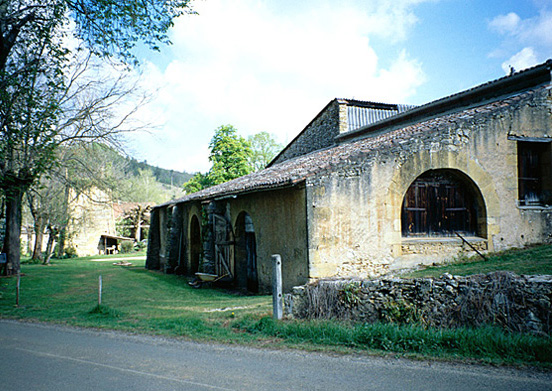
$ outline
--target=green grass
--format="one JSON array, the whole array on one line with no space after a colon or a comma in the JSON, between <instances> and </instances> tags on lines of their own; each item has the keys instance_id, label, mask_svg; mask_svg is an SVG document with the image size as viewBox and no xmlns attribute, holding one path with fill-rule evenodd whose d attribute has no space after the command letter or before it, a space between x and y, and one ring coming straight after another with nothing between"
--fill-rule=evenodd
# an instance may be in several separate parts
<instances>
[{"instance_id":1,"label":"green grass","mask_svg":"<svg viewBox=\"0 0 552 391\"><path fill-rule=\"evenodd\" d=\"M451 359L475 360L495 364L534 365L552 369L552 338L512 334L494 328L444 330L426 329L417 325L351 324L337 322L288 320L275 322L271 317L271 296L247 296L219 289L194 289L188 286L185 278L145 270L143 261L132 260L133 267L114 266L113 256L96 263L88 258L53 260L51 266L28 264L22 266L20 305L15 307L15 294L16 278L0 278L0 318L48 322L78 326L178 337L201 341L298 348L346 353L357 352ZM103 282L102 303L98 306L98 278L101 274Z\"/></svg>"},{"instance_id":2,"label":"green grass","mask_svg":"<svg viewBox=\"0 0 552 391\"><path fill-rule=\"evenodd\" d=\"M447 329L436 330L414 325L377 324L367 324L363 323L347 326L340 323L329 321L289 322L277 322L270 318L264 318L255 322L236 324L235 327L244 328L250 332L273 336L291 343L354 348L397 353L407 355L420 355L426 357L453 358L468 358L489 363L537 363L550 368L552 361L552 339L519 334L510 334L494 327L486 327L475 329L464 328L451 330Z\"/></svg>"},{"instance_id":3,"label":"green grass","mask_svg":"<svg viewBox=\"0 0 552 391\"><path fill-rule=\"evenodd\" d=\"M195 339L211 338L218 339L230 338L236 332L222 326L233 314L268 314L271 309L271 298L266 296L246 296L228 293L221 290L191 289L184 278L148 271L144 267L144 261L132 260L133 266L127 267L115 266L108 256L105 261L95 262L83 258L62 260L53 260L51 266L28 264L22 267L20 306L15 308L15 278L0 278L0 316L4 318L24 319L59 323L78 326L113 329L188 337ZM102 306L98 309L98 277L102 275ZM244 307L231 311L230 307Z\"/></svg>"},{"instance_id":4,"label":"green grass","mask_svg":"<svg viewBox=\"0 0 552 391\"><path fill-rule=\"evenodd\" d=\"M502 252L491 254L487 256L487 262L478 256L474 256L467 259L462 259L440 266L433 266L402 275L405 277L436 277L440 276L446 272L455 275L466 275L487 273L499 270L512 272L521 275L530 275L545 274L552 275L552 245L542 245L523 249L514 249Z\"/></svg>"}]
</instances>

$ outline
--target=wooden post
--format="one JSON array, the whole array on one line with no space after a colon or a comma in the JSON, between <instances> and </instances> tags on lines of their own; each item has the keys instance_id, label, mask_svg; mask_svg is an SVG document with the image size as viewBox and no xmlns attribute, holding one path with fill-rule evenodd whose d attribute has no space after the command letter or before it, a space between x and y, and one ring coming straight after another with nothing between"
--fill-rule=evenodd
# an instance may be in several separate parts
<instances>
[{"instance_id":1,"label":"wooden post","mask_svg":"<svg viewBox=\"0 0 552 391\"><path fill-rule=\"evenodd\" d=\"M98 296L98 306L101 306L102 296L102 277L100 274L99 279Z\"/></svg>"},{"instance_id":2,"label":"wooden post","mask_svg":"<svg viewBox=\"0 0 552 391\"><path fill-rule=\"evenodd\" d=\"M273 278L272 282L273 288L273 317L276 321L282 319L283 313L283 306L282 283L282 266L281 255L277 254L272 255L273 267Z\"/></svg>"},{"instance_id":3,"label":"wooden post","mask_svg":"<svg viewBox=\"0 0 552 391\"><path fill-rule=\"evenodd\" d=\"M20 274L18 273L17 277L16 294L16 306L19 307L20 299Z\"/></svg>"},{"instance_id":4,"label":"wooden post","mask_svg":"<svg viewBox=\"0 0 552 391\"><path fill-rule=\"evenodd\" d=\"M454 233L464 242L473 250L480 256L484 259L482 260L488 261L488 259L479 251L471 244L457 232Z\"/></svg>"}]
</instances>

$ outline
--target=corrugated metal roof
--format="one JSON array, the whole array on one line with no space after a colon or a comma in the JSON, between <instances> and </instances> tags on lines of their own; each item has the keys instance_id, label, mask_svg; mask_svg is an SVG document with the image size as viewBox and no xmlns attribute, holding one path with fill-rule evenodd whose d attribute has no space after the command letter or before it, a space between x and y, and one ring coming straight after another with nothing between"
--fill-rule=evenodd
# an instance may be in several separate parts
<instances>
[{"instance_id":1,"label":"corrugated metal roof","mask_svg":"<svg viewBox=\"0 0 552 391\"><path fill-rule=\"evenodd\" d=\"M349 105L347 107L347 113L348 131L351 131L387 118L417 106L415 106L400 104L389 105L390 108Z\"/></svg>"}]
</instances>

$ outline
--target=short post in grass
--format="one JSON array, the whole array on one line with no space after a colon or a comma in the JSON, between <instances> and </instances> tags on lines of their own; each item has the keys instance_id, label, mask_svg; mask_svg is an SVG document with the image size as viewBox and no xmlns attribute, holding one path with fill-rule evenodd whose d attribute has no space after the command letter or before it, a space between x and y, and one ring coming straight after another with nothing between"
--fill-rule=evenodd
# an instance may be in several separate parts
<instances>
[{"instance_id":1,"label":"short post in grass","mask_svg":"<svg viewBox=\"0 0 552 391\"><path fill-rule=\"evenodd\" d=\"M103 276L99 275L98 296L98 307L102 306L101 305L102 297L102 277Z\"/></svg>"},{"instance_id":2,"label":"short post in grass","mask_svg":"<svg viewBox=\"0 0 552 391\"><path fill-rule=\"evenodd\" d=\"M277 320L282 319L283 313L283 305L282 282L282 266L281 255L277 254L272 255L273 269L273 277L272 281L273 289L273 318Z\"/></svg>"}]
</instances>

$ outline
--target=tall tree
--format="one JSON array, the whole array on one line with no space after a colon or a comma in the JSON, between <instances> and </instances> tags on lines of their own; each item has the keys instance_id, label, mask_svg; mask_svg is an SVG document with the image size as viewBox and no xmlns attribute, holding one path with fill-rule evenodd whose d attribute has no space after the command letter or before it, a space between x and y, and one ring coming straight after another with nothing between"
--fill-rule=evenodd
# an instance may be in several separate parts
<instances>
[{"instance_id":1,"label":"tall tree","mask_svg":"<svg viewBox=\"0 0 552 391\"><path fill-rule=\"evenodd\" d=\"M237 134L237 130L231 125L217 127L209 145L210 149L209 159L212 164L211 168L208 173L204 174L198 173L189 181L184 184L184 189L189 193L198 191L204 188L223 183L250 173L252 169L250 162L252 155L250 143L241 136Z\"/></svg>"},{"instance_id":2,"label":"tall tree","mask_svg":"<svg viewBox=\"0 0 552 391\"><path fill-rule=\"evenodd\" d=\"M91 52L101 57L115 57L128 63L135 62L131 49L140 41L157 51L159 43L168 43L167 33L174 18L188 11L188 0L157 0L131 1L105 0L97 1L75 0L0 0L0 188L6 200L6 231L3 250L7 253L10 273L19 273L20 254L21 210L23 195L55 161L54 151L61 143L82 138L100 138L105 128L99 117L90 117L88 109L96 109L97 114L102 108L102 100L81 100L86 90L75 86L82 71L78 67L68 76L72 58L81 53L78 49L71 51L67 44L67 26L72 19L75 27L73 33Z\"/></svg>"},{"instance_id":3,"label":"tall tree","mask_svg":"<svg viewBox=\"0 0 552 391\"><path fill-rule=\"evenodd\" d=\"M170 200L182 195L182 189L179 187L173 187L160 183L156 178L151 169L139 169L137 175L131 175L123 180L119 181L116 196L118 200L122 201L143 203L150 202L159 204Z\"/></svg>"},{"instance_id":4,"label":"tall tree","mask_svg":"<svg viewBox=\"0 0 552 391\"><path fill-rule=\"evenodd\" d=\"M273 136L267 132L260 132L248 137L248 140L251 146L252 152L250 163L254 171L258 171L264 169L283 148L283 146L275 140Z\"/></svg>"},{"instance_id":5,"label":"tall tree","mask_svg":"<svg viewBox=\"0 0 552 391\"><path fill-rule=\"evenodd\" d=\"M215 130L215 133L210 143L210 154L209 159L212 165L208 175L210 182L214 185L226 182L250 173L251 169L249 162L252 153L250 145L244 138L237 134L237 130L230 124L225 126L221 126Z\"/></svg>"}]
</instances>

